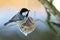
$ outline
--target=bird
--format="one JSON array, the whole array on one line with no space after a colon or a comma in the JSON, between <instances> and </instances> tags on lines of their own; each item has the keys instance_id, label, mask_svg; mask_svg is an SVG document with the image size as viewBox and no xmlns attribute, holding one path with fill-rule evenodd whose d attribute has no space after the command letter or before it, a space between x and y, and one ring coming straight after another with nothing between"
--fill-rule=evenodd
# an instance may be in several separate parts
<instances>
[{"instance_id":1,"label":"bird","mask_svg":"<svg viewBox=\"0 0 60 40\"><path fill-rule=\"evenodd\" d=\"M19 30L26 36L30 33L34 31L35 27L35 22L32 17L28 16L30 10L29 10L26 8L22 8L20 12L18 13L13 17L11 17L13 18L4 24L5 26L12 22L16 22L18 27L19 27Z\"/></svg>"},{"instance_id":2,"label":"bird","mask_svg":"<svg viewBox=\"0 0 60 40\"><path fill-rule=\"evenodd\" d=\"M19 11L21 12L19 12L14 16L7 22L3 25L5 26L12 22L22 21L27 18L30 10L27 9L27 8L23 8Z\"/></svg>"}]
</instances>

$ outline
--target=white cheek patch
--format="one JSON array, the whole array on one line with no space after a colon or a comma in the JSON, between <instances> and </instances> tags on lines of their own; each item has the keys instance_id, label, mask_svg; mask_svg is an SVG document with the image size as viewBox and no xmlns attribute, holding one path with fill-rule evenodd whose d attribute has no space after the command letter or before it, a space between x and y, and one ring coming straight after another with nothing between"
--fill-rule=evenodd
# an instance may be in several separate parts
<instances>
[{"instance_id":1,"label":"white cheek patch","mask_svg":"<svg viewBox=\"0 0 60 40\"><path fill-rule=\"evenodd\" d=\"M27 12L22 13L23 16L26 16L27 14Z\"/></svg>"}]
</instances>

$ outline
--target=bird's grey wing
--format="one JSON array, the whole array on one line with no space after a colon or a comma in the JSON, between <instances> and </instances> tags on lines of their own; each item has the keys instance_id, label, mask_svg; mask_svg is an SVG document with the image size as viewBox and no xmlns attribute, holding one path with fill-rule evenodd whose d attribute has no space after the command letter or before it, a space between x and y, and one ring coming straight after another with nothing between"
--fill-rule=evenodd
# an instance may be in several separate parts
<instances>
[{"instance_id":1,"label":"bird's grey wing","mask_svg":"<svg viewBox=\"0 0 60 40\"><path fill-rule=\"evenodd\" d=\"M13 22L15 22L19 20L20 19L16 18L16 15L9 20L9 21L4 24L5 26L10 23Z\"/></svg>"},{"instance_id":2,"label":"bird's grey wing","mask_svg":"<svg viewBox=\"0 0 60 40\"><path fill-rule=\"evenodd\" d=\"M5 25L10 24L8 23L19 21L24 19L24 17L18 13L13 17L9 20L9 21L4 24Z\"/></svg>"},{"instance_id":3,"label":"bird's grey wing","mask_svg":"<svg viewBox=\"0 0 60 40\"><path fill-rule=\"evenodd\" d=\"M10 23L13 22L15 22L14 18L15 20L15 15L14 17L4 24L4 26L5 26Z\"/></svg>"}]
</instances>

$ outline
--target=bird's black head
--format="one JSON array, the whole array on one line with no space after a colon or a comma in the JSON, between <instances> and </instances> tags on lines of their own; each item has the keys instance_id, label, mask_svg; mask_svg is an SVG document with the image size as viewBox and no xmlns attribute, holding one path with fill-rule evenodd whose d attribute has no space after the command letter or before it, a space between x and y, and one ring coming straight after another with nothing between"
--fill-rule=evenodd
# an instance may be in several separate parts
<instances>
[{"instance_id":1,"label":"bird's black head","mask_svg":"<svg viewBox=\"0 0 60 40\"><path fill-rule=\"evenodd\" d=\"M29 10L26 8L22 8L20 12L20 15L24 16L23 13L24 13L27 18L28 15L30 10ZM26 12L28 13L25 13Z\"/></svg>"}]
</instances>

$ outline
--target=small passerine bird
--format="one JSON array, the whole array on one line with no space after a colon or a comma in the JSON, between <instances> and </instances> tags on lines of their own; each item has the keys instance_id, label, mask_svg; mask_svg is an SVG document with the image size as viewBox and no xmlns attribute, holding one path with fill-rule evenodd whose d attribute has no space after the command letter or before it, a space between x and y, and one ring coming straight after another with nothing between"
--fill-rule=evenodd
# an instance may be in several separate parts
<instances>
[{"instance_id":1,"label":"small passerine bird","mask_svg":"<svg viewBox=\"0 0 60 40\"><path fill-rule=\"evenodd\" d=\"M12 22L16 22L18 27L19 27L20 31L26 36L30 33L34 31L35 27L35 22L32 17L28 17L29 11L31 11L25 8L22 8L20 12L17 14L10 20L6 23L4 24L5 26Z\"/></svg>"},{"instance_id":2,"label":"small passerine bird","mask_svg":"<svg viewBox=\"0 0 60 40\"><path fill-rule=\"evenodd\" d=\"M7 22L4 24L5 26L12 22L14 22L21 21L27 18L30 10L26 9L27 8L22 8L20 12L19 12Z\"/></svg>"}]
</instances>

